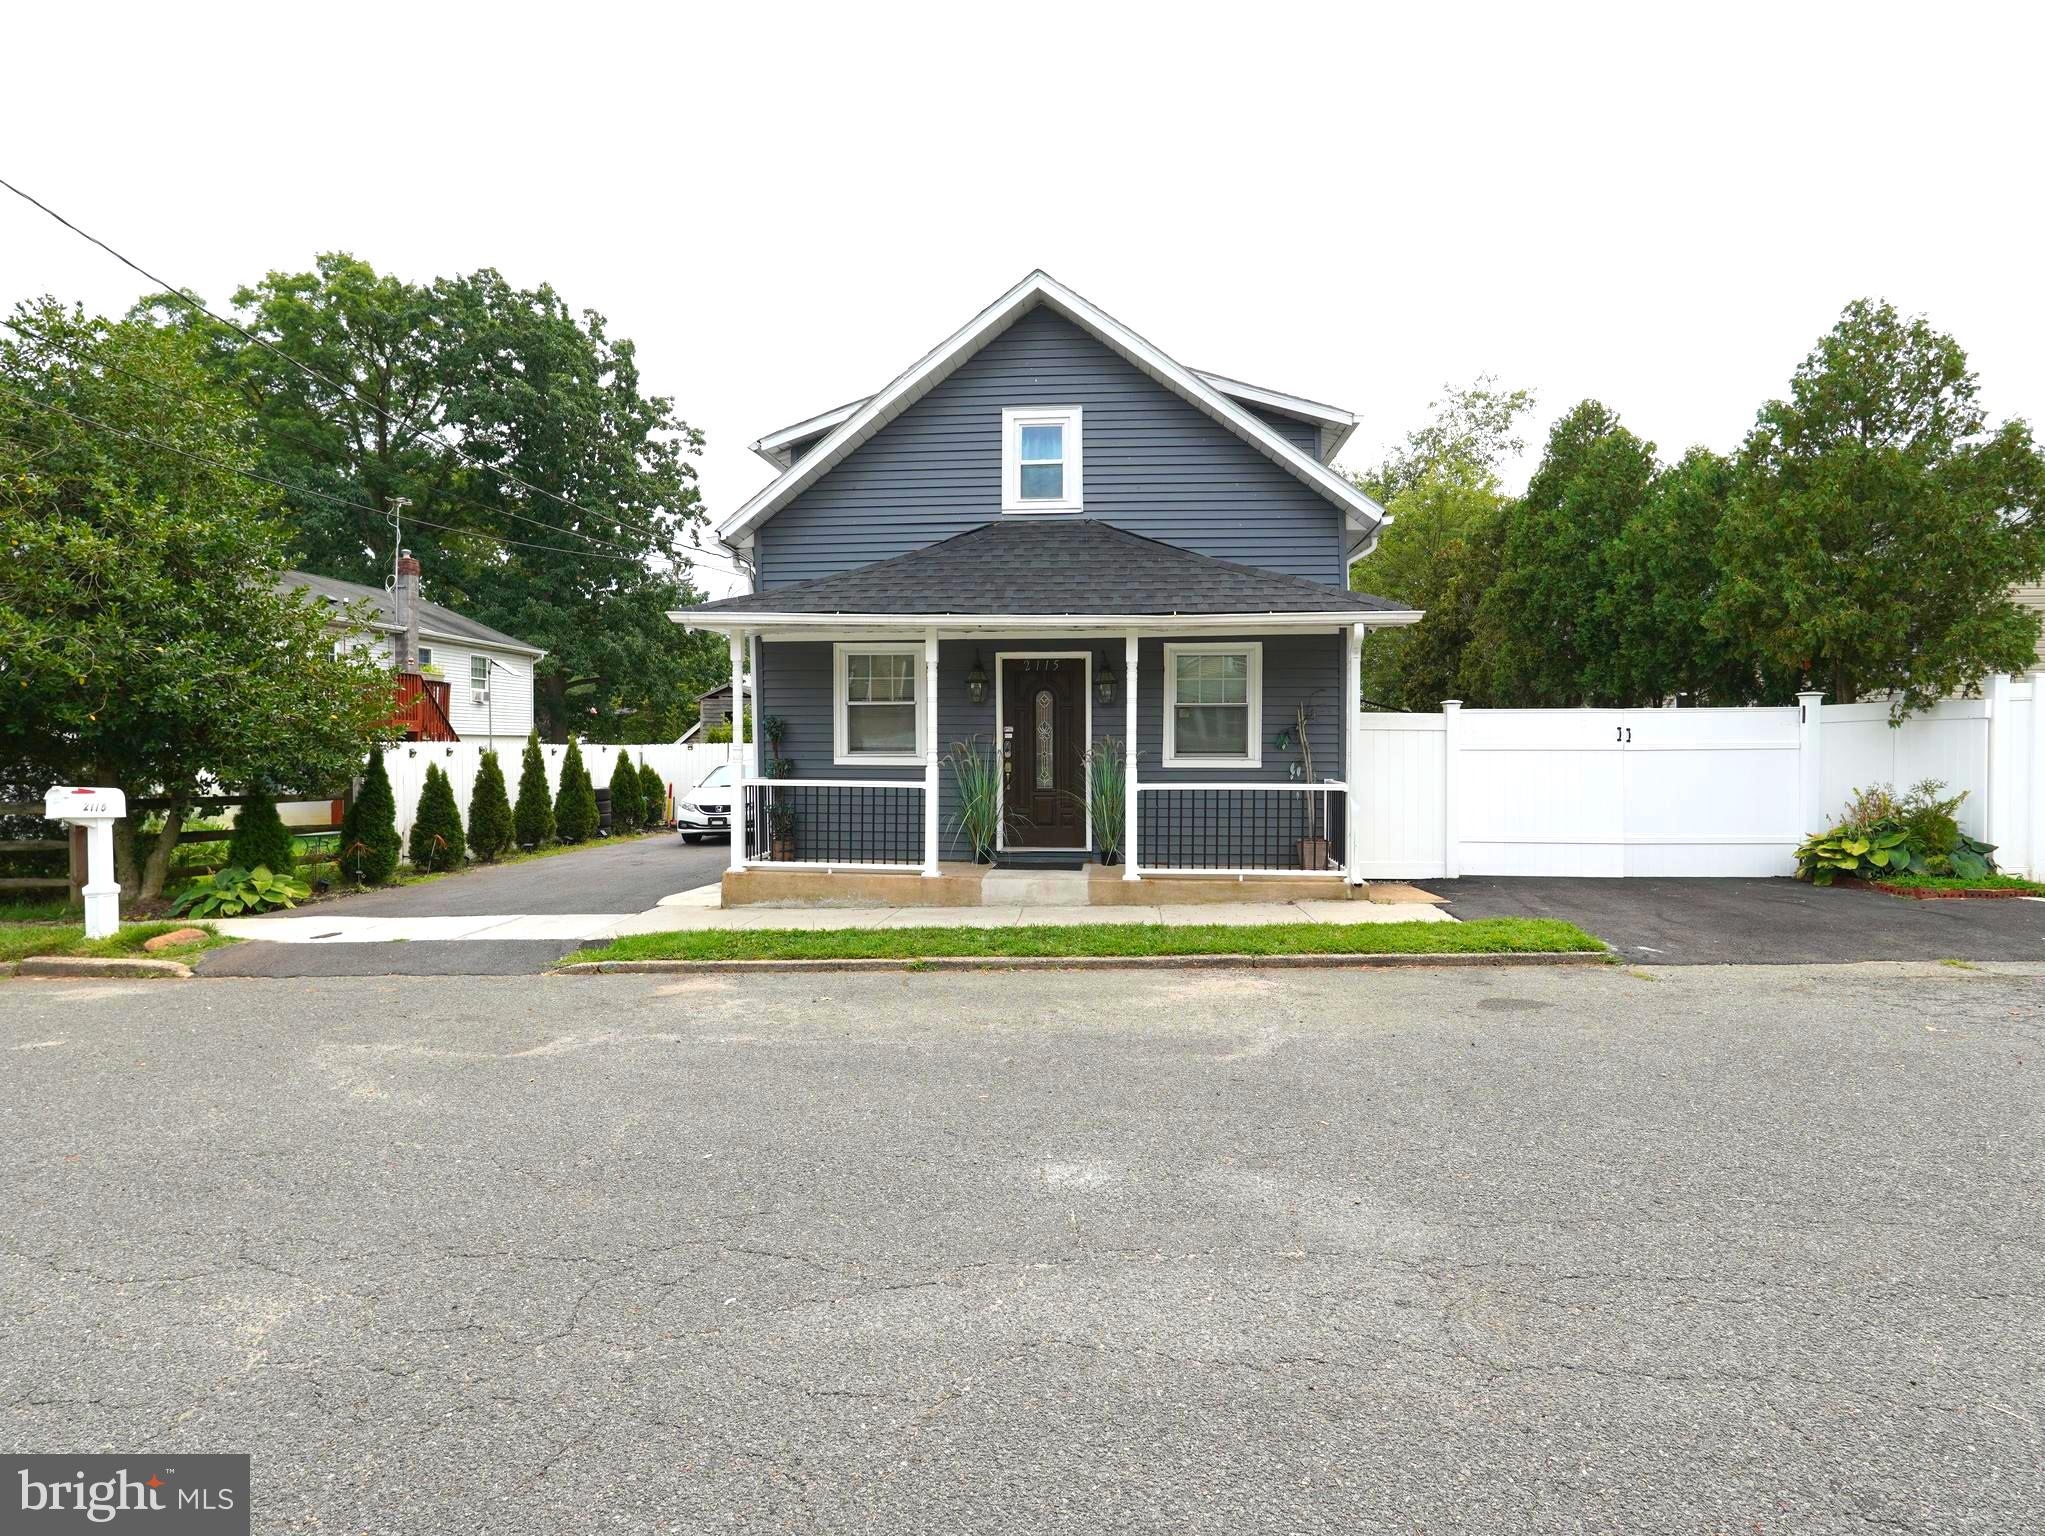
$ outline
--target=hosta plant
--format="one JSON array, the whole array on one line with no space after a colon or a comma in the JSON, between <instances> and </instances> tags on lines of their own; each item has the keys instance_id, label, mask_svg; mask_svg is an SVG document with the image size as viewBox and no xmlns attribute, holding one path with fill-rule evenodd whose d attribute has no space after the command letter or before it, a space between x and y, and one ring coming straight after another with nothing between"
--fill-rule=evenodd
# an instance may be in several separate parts
<instances>
[{"instance_id":1,"label":"hosta plant","mask_svg":"<svg viewBox=\"0 0 2045 1536\"><path fill-rule=\"evenodd\" d=\"M1884 874L1904 872L1911 867L1914 857L1908 843L1908 834L1900 830L1861 836L1840 827L1810 838L1796 849L1797 877L1827 887L1842 874L1850 878L1876 878Z\"/></svg>"},{"instance_id":2,"label":"hosta plant","mask_svg":"<svg viewBox=\"0 0 2045 1536\"><path fill-rule=\"evenodd\" d=\"M309 886L287 875L277 874L261 865L252 870L230 866L184 888L172 902L171 912L195 918L230 917L277 908L290 908L309 894Z\"/></svg>"}]
</instances>

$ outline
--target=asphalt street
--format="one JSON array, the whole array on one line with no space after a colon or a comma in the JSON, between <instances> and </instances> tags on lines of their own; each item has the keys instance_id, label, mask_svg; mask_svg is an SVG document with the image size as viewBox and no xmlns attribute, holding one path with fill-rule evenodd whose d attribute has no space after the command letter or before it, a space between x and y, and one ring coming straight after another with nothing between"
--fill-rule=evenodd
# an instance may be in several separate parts
<instances>
[{"instance_id":1,"label":"asphalt street","mask_svg":"<svg viewBox=\"0 0 2045 1536\"><path fill-rule=\"evenodd\" d=\"M1887 960L2045 961L2045 902L2033 900L1912 900L1846 884L1822 889L1790 879L1587 879L1465 876L1456 880L1416 882L1450 900L1448 910L1459 919L1493 916L1563 917L1596 934L1628 958L1654 964L1824 963Z\"/></svg>"},{"instance_id":2,"label":"asphalt street","mask_svg":"<svg viewBox=\"0 0 2045 1536\"><path fill-rule=\"evenodd\" d=\"M251 1452L257 1530L552 1533L574 1530L1992 1532L2034 1530L2045 1501L2043 983L2036 971L1940 966L976 974L0 984L5 1438L12 1448Z\"/></svg>"}]
</instances>

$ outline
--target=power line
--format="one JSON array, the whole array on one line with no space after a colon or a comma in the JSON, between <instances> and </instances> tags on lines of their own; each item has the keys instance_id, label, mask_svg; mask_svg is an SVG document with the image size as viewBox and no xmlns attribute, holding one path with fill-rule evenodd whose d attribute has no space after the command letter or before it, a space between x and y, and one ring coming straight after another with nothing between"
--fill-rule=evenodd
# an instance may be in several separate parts
<instances>
[{"instance_id":1,"label":"power line","mask_svg":"<svg viewBox=\"0 0 2045 1536\"><path fill-rule=\"evenodd\" d=\"M99 354L98 350L74 343L11 319L0 318L0 325L59 349L74 360L109 368L161 394L168 394L203 409L210 409L211 403L167 381L151 378ZM640 560L645 557L626 546L579 529L565 527L527 516L508 507L490 506L463 498L451 497L456 506L470 508L487 515L504 515L560 535L576 537ZM652 553L665 557L672 565L690 556L678 553L678 547L671 541L656 547ZM343 504L388 520L388 512L344 500ZM280 482L275 483L297 494L314 495L324 494ZM416 517L411 520L432 528L451 527ZM465 528L456 530L482 535L484 530ZM549 547L527 544L533 548ZM122 429L107 427L111 432Z\"/></svg>"},{"instance_id":2,"label":"power line","mask_svg":"<svg viewBox=\"0 0 2045 1536\"><path fill-rule=\"evenodd\" d=\"M0 185L159 287L166 294L269 351L315 381L333 389L402 430L413 430L471 464L534 494L545 496L583 515L601 520L608 517L619 525L650 538L659 537L653 530L631 523L616 514L599 513L557 493L535 485L510 472L479 460L458 444L450 443L422 427L412 428L379 404L362 398L354 390L322 374L265 339L213 311L102 240L83 229L19 187L0 176ZM580 532L548 524L540 524L562 534Z\"/></svg>"}]
</instances>

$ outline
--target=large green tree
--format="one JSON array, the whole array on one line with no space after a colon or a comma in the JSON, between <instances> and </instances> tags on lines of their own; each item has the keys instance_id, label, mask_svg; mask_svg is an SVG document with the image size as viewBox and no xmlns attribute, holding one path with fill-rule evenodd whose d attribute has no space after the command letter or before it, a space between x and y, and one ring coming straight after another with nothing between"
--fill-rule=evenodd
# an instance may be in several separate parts
<instances>
[{"instance_id":1,"label":"large green tree","mask_svg":"<svg viewBox=\"0 0 2045 1536\"><path fill-rule=\"evenodd\" d=\"M1393 447L1378 465L1352 476L1353 482L1384 506L1429 476L1446 470L1475 468L1496 474L1504 462L1526 448L1518 423L1536 403L1531 390L1499 388L1495 376L1481 375L1468 387L1445 386L1442 398L1429 403L1429 419Z\"/></svg>"},{"instance_id":2,"label":"large green tree","mask_svg":"<svg viewBox=\"0 0 2045 1536\"><path fill-rule=\"evenodd\" d=\"M1612 581L1611 552L1618 538L1646 506L1658 470L1653 447L1622 426L1616 414L1597 401L1585 400L1563 416L1551 430L1542 459L1523 494L1507 511L1497 575L1482 599L1477 624L1488 697L1497 703L1538 708L1645 701L1608 695L1600 673L1621 639Z\"/></svg>"},{"instance_id":3,"label":"large green tree","mask_svg":"<svg viewBox=\"0 0 2045 1536\"><path fill-rule=\"evenodd\" d=\"M632 342L611 337L601 314L574 311L550 287L518 288L491 268L422 285L377 272L355 256L323 254L310 272L274 272L233 295L237 319L261 345L163 298L150 311L205 336L217 375L244 395L259 420L265 467L286 483L342 497L358 507L293 496L294 558L308 570L377 584L393 556L392 508L403 497L403 540L422 559L428 596L546 649L534 683L543 731L558 740L572 729L613 739L672 739L686 724L692 656L709 642L687 640L664 615L696 598L687 566L702 514L693 461L703 441L664 397L646 394Z\"/></svg>"},{"instance_id":4,"label":"large green tree","mask_svg":"<svg viewBox=\"0 0 2045 1536\"><path fill-rule=\"evenodd\" d=\"M1986 673L2024 669L2034 658L2040 618L2010 600L2012 584L2037 581L2045 564L2045 464L2023 421L1990 425L1963 349L1920 317L1905 319L1888 303L1858 300L1795 370L1788 398L1764 405L1738 459L1734 486L1716 545L1724 580L1710 611L1716 629L1773 668L1800 670L1839 702L1892 691L1899 714L1977 686Z\"/></svg>"},{"instance_id":5,"label":"large green tree","mask_svg":"<svg viewBox=\"0 0 2045 1536\"><path fill-rule=\"evenodd\" d=\"M48 300L18 306L0 337L0 728L0 759L48 782L110 783L133 799L167 799L162 837L138 844L133 816L117 827L117 869L128 899L148 903L161 893L169 855L185 817L221 790L325 795L345 786L391 711L388 677L351 654L336 657L326 615L306 598L275 586L289 536L273 489L255 479L257 433L240 398L203 364L193 336L136 322L108 323Z\"/></svg>"},{"instance_id":6,"label":"large green tree","mask_svg":"<svg viewBox=\"0 0 2045 1536\"><path fill-rule=\"evenodd\" d=\"M1431 407L1431 419L1412 431L1376 466L1352 478L1391 514L1372 553L1351 567L1351 585L1423 610L1427 616L1416 627L1375 631L1364 644L1364 697L1373 704L1395 709L1432 710L1446 697L1480 698L1483 679L1473 675L1471 644L1478 605L1496 574L1506 501L1499 475L1503 461L1525 447L1516 425L1534 403L1529 390L1500 390L1488 375L1466 388L1450 388Z\"/></svg>"}]
</instances>

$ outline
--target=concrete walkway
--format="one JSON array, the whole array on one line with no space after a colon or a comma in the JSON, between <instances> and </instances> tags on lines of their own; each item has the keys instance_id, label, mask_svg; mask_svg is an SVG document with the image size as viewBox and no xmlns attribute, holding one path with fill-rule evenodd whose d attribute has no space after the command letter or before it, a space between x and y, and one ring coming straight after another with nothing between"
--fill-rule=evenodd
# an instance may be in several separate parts
<instances>
[{"instance_id":1,"label":"concrete walkway","mask_svg":"<svg viewBox=\"0 0 2045 1536\"><path fill-rule=\"evenodd\" d=\"M992 927L1105 923L1143 923L1172 925L1243 925L1304 922L1359 923L1454 920L1441 907L1429 904L1356 901L1252 902L1165 906L1054 906L795 908L756 906L727 909L717 906L719 886L711 884L665 898L658 906L635 914L580 913L401 916L304 915L222 920L215 924L222 932L245 939L291 944L536 940L587 943L632 934L680 931L787 929L817 930L874 927Z\"/></svg>"}]
</instances>

